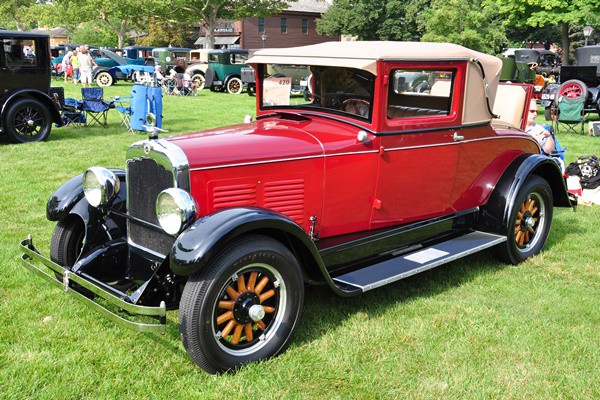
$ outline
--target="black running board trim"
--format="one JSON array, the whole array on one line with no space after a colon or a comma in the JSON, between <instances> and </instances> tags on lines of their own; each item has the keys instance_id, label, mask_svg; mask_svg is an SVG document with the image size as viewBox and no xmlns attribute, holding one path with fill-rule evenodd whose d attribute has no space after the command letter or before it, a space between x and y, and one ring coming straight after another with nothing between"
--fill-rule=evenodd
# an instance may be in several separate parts
<instances>
[{"instance_id":1,"label":"black running board trim","mask_svg":"<svg viewBox=\"0 0 600 400\"><path fill-rule=\"evenodd\" d=\"M333 278L334 282L357 288L364 292L411 276L447 263L501 243L507 240L506 236L477 231L475 231L453 239L425 248L376 264Z\"/></svg>"}]
</instances>

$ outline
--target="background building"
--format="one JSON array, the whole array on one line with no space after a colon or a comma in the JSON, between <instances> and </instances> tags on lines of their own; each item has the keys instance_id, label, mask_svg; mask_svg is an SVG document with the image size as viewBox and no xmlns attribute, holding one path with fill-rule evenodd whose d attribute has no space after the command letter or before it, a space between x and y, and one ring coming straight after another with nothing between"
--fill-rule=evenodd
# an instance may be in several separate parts
<instances>
[{"instance_id":1,"label":"background building","mask_svg":"<svg viewBox=\"0 0 600 400\"><path fill-rule=\"evenodd\" d=\"M267 47L271 48L290 47L314 44L330 41L340 41L340 36L326 36L317 34L315 20L328 9L330 3L320 0L300 0L290 3L290 7L277 15L262 18L245 18L239 21L224 23L215 29L215 48L238 48L253 49ZM199 37L194 44L199 48L205 48L205 32L202 28Z\"/></svg>"},{"instance_id":2,"label":"background building","mask_svg":"<svg viewBox=\"0 0 600 400\"><path fill-rule=\"evenodd\" d=\"M30 30L30 32L48 34L50 37L50 46L55 46L60 44L69 43L70 41L69 36L69 32L64 28L59 27L55 28L47 29L41 28L37 28Z\"/></svg>"}]
</instances>

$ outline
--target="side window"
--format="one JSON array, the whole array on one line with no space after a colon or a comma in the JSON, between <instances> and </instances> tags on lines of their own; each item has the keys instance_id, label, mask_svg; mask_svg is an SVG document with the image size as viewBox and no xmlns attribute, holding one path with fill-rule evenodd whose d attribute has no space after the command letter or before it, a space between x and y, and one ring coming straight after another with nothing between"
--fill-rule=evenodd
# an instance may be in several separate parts
<instances>
[{"instance_id":1,"label":"side window","mask_svg":"<svg viewBox=\"0 0 600 400\"><path fill-rule=\"evenodd\" d=\"M248 58L248 55L246 54L231 54L231 56L230 58L231 64L245 64Z\"/></svg>"},{"instance_id":2,"label":"side window","mask_svg":"<svg viewBox=\"0 0 600 400\"><path fill-rule=\"evenodd\" d=\"M209 55L208 59L210 63L218 63L218 54L209 54Z\"/></svg>"},{"instance_id":3,"label":"side window","mask_svg":"<svg viewBox=\"0 0 600 400\"><path fill-rule=\"evenodd\" d=\"M3 39L2 41L5 58L5 65L8 67L17 67L36 66L36 59L34 47L35 46L26 44L20 40L14 39Z\"/></svg>"},{"instance_id":4,"label":"side window","mask_svg":"<svg viewBox=\"0 0 600 400\"><path fill-rule=\"evenodd\" d=\"M387 115L389 119L441 116L449 115L452 103L452 90L455 73L450 70L433 70L400 69L392 71L392 86L390 84Z\"/></svg>"}]
</instances>

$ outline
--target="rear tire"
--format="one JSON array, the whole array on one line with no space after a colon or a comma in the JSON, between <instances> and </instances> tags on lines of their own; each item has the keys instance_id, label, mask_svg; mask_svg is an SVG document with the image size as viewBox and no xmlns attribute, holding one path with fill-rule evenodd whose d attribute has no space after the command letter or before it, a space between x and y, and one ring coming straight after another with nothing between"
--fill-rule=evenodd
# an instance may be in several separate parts
<instances>
[{"instance_id":1,"label":"rear tire","mask_svg":"<svg viewBox=\"0 0 600 400\"><path fill-rule=\"evenodd\" d=\"M191 78L195 85L197 90L199 91L204 89L205 85L205 79L203 75L198 73L192 76L192 78Z\"/></svg>"},{"instance_id":2,"label":"rear tire","mask_svg":"<svg viewBox=\"0 0 600 400\"><path fill-rule=\"evenodd\" d=\"M10 140L15 143L37 142L46 140L50 134L52 124L50 112L47 106L36 99L30 98L24 98L14 102L7 107L6 116L4 122L5 132Z\"/></svg>"},{"instance_id":3,"label":"rear tire","mask_svg":"<svg viewBox=\"0 0 600 400\"><path fill-rule=\"evenodd\" d=\"M228 246L201 271L190 277L184 288L180 303L179 316L180 337L186 350L193 361L208 373L222 372L248 363L266 359L281 353L288 345L299 320L303 304L304 288L300 267L291 252L279 242L271 238L257 235L236 240Z\"/></svg>"},{"instance_id":4,"label":"rear tire","mask_svg":"<svg viewBox=\"0 0 600 400\"><path fill-rule=\"evenodd\" d=\"M551 226L553 211L553 202L552 191L547 181L538 176L532 175L525 182L517 195L506 227L507 231L507 241L498 247L500 257L504 262L515 265L540 252L544 248Z\"/></svg>"},{"instance_id":5,"label":"rear tire","mask_svg":"<svg viewBox=\"0 0 600 400\"><path fill-rule=\"evenodd\" d=\"M114 82L114 80L111 74L105 71L101 72L99 72L96 76L95 80L98 86L102 87L106 87L111 86Z\"/></svg>"}]
</instances>

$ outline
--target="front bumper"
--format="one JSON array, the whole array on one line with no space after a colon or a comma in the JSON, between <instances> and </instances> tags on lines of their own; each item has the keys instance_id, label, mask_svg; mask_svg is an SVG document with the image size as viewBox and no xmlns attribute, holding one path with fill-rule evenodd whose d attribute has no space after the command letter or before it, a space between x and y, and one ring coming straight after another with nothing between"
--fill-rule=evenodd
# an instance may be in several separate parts
<instances>
[{"instance_id":1,"label":"front bumper","mask_svg":"<svg viewBox=\"0 0 600 400\"><path fill-rule=\"evenodd\" d=\"M23 252L22 263L27 269L44 278L56 286L62 287L66 292L107 317L114 322L124 327L139 332L166 333L166 304L162 301L159 307L150 307L133 304L117 296L96 284L45 258L33 245L31 235L20 243ZM137 322L126 319L78 291L80 286L119 309L119 311L132 316L139 316L150 317L158 321L154 323ZM61 277L50 274L45 268L34 265L33 262L42 264Z\"/></svg>"}]
</instances>

